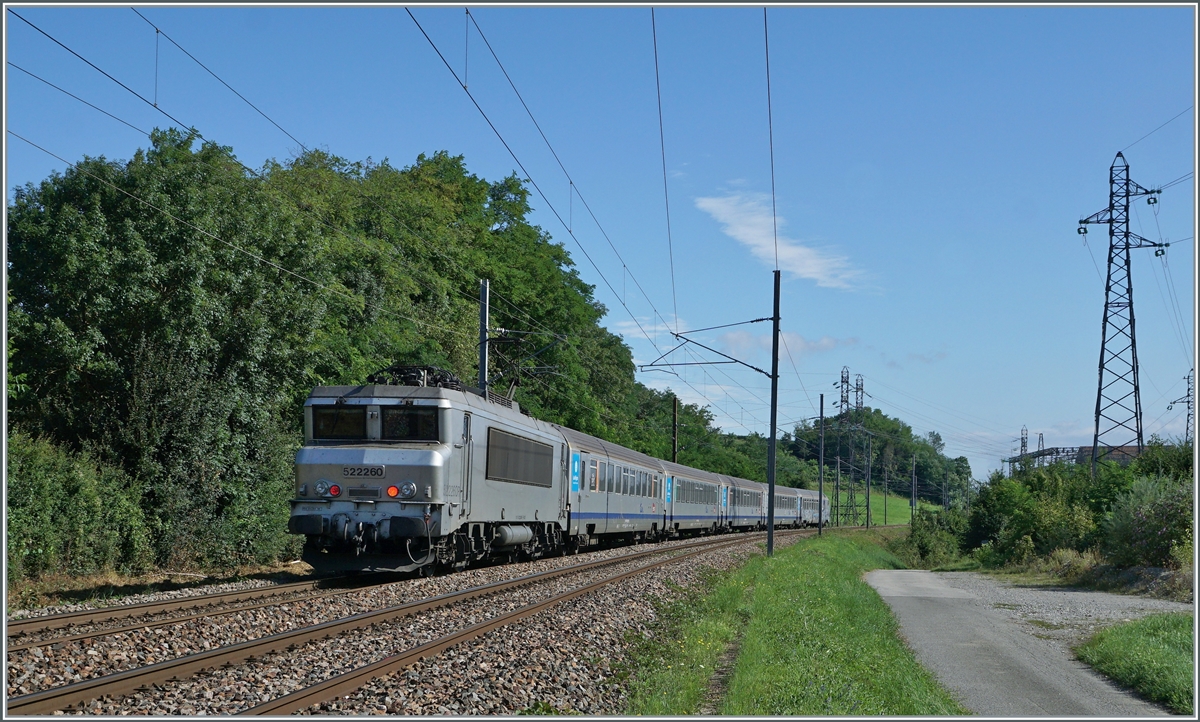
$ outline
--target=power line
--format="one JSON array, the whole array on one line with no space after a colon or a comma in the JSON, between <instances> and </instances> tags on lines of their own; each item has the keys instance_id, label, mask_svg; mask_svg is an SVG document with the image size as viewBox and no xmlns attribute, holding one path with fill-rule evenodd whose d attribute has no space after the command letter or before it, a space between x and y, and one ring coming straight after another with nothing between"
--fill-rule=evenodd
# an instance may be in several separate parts
<instances>
[{"instance_id":1,"label":"power line","mask_svg":"<svg viewBox=\"0 0 1200 722\"><path fill-rule=\"evenodd\" d=\"M115 120L133 129L146 136L150 136L150 133L104 110L81 98L17 65L11 61L7 61L8 65L28 75L86 105Z\"/></svg>"},{"instance_id":2,"label":"power line","mask_svg":"<svg viewBox=\"0 0 1200 722\"><path fill-rule=\"evenodd\" d=\"M769 133L770 159L772 194L772 210L775 263L775 270L779 270L777 227L775 181L773 149L773 124L771 102L769 51L767 16L767 10L765 6L763 10L764 28L764 46L766 61L766 69Z\"/></svg>"},{"instance_id":3,"label":"power line","mask_svg":"<svg viewBox=\"0 0 1200 722\"><path fill-rule=\"evenodd\" d=\"M637 318L627 306L587 251L575 236L568 225L512 149L508 143L448 62L440 50L409 9L405 9L422 34L471 101L534 188L592 265L594 269L628 313L643 335L657 348L657 345L641 325Z\"/></svg>"},{"instance_id":4,"label":"power line","mask_svg":"<svg viewBox=\"0 0 1200 722\"><path fill-rule=\"evenodd\" d=\"M651 6L652 32L654 54L657 102L660 136L660 146L662 161L664 188L664 201L666 213L666 218L673 300L676 331L678 334L678 314L673 263L673 247L670 220L667 169L665 157L665 139L661 97L661 89L657 45L656 28L654 8Z\"/></svg>"},{"instance_id":5,"label":"power line","mask_svg":"<svg viewBox=\"0 0 1200 722\"><path fill-rule=\"evenodd\" d=\"M569 181L571 189L579 197L585 208L614 253L621 262L623 267L628 268L626 263L600 222L573 178L568 171L532 113L500 59L480 27L474 15L470 13L468 8L467 15L474 26L523 107L562 171ZM651 307L656 315L666 323L666 319L659 313L643 287L634 274L630 271L630 277Z\"/></svg>"},{"instance_id":6,"label":"power line","mask_svg":"<svg viewBox=\"0 0 1200 722\"><path fill-rule=\"evenodd\" d=\"M1164 127L1193 108L1193 106L1189 106L1182 111L1181 111L1170 119L1140 138L1124 148L1120 150L1122 152L1132 147Z\"/></svg>"},{"instance_id":7,"label":"power line","mask_svg":"<svg viewBox=\"0 0 1200 722\"><path fill-rule=\"evenodd\" d=\"M879 381L877 377L869 377L870 381L875 384L896 392L908 398L936 409L947 413L969 423L977 423L982 427L998 433L1008 433L1007 431L994 427L987 426L984 420L961 413L947 407L915 397L896 388Z\"/></svg>"},{"instance_id":8,"label":"power line","mask_svg":"<svg viewBox=\"0 0 1200 722\"><path fill-rule=\"evenodd\" d=\"M786 342L786 335L781 333L781 339L794 372L808 402L810 407L812 407L812 401L802 380L799 373Z\"/></svg>"},{"instance_id":9,"label":"power line","mask_svg":"<svg viewBox=\"0 0 1200 722\"><path fill-rule=\"evenodd\" d=\"M156 34L160 34L164 37L218 81L237 96L269 122L299 145L304 151L308 150L304 143L297 139L251 102L175 41L164 31L134 8L129 8L156 30Z\"/></svg>"}]
</instances>

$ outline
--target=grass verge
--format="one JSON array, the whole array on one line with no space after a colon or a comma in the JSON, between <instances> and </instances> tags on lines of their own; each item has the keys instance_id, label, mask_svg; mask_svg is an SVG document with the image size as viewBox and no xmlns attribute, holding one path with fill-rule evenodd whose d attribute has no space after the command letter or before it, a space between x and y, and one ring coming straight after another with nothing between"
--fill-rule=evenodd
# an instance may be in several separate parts
<instances>
[{"instance_id":1,"label":"grass verge","mask_svg":"<svg viewBox=\"0 0 1200 722\"><path fill-rule=\"evenodd\" d=\"M1164 704L1177 713L1188 715L1194 714L1193 615L1184 612L1152 615L1100 631L1075 651L1079 659L1121 684L1134 690L1147 699Z\"/></svg>"},{"instance_id":2,"label":"grass verge","mask_svg":"<svg viewBox=\"0 0 1200 722\"><path fill-rule=\"evenodd\" d=\"M834 531L779 549L773 558L754 557L740 569L711 579L705 595L694 591L663 607L659 634L635 650L629 714L680 715L697 713L707 691L714 667L727 646L740 638L741 649L716 712L722 715L969 715L922 667L899 638L897 625L885 602L860 578L866 570L902 567L898 559L881 547L888 537L906 530Z\"/></svg>"}]
</instances>

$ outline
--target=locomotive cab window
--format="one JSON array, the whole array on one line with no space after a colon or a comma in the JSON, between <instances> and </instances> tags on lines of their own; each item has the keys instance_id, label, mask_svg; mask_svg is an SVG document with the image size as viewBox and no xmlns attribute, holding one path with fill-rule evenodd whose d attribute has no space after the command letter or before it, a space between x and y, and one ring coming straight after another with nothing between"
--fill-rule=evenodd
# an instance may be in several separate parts
<instances>
[{"instance_id":1,"label":"locomotive cab window","mask_svg":"<svg viewBox=\"0 0 1200 722\"><path fill-rule=\"evenodd\" d=\"M366 408L362 406L352 406L343 404L333 405L312 406L313 428L313 439L344 440L342 439L366 439Z\"/></svg>"},{"instance_id":2,"label":"locomotive cab window","mask_svg":"<svg viewBox=\"0 0 1200 722\"><path fill-rule=\"evenodd\" d=\"M438 409L434 407L420 407L412 406L390 407L385 406L381 409L382 413L381 438L385 440L400 441L435 442L439 441Z\"/></svg>"}]
</instances>

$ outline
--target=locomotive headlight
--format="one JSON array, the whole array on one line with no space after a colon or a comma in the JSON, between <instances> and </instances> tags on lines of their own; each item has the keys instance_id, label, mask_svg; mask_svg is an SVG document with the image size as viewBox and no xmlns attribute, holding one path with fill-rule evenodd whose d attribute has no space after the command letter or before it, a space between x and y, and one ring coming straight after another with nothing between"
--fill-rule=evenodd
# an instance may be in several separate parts
<instances>
[{"instance_id":1,"label":"locomotive headlight","mask_svg":"<svg viewBox=\"0 0 1200 722\"><path fill-rule=\"evenodd\" d=\"M406 481L401 484L399 491L400 497L406 499L414 497L417 489L415 484L411 481Z\"/></svg>"},{"instance_id":2,"label":"locomotive headlight","mask_svg":"<svg viewBox=\"0 0 1200 722\"><path fill-rule=\"evenodd\" d=\"M318 495L324 495L328 491L329 485L328 481L324 479L319 479L315 486L315 490Z\"/></svg>"}]
</instances>

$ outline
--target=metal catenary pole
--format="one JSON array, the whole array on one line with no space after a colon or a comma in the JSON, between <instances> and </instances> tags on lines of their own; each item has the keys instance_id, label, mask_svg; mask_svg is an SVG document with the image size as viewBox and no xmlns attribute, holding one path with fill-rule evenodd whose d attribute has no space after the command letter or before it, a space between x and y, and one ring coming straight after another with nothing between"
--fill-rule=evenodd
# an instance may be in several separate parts
<instances>
[{"instance_id":1,"label":"metal catenary pole","mask_svg":"<svg viewBox=\"0 0 1200 722\"><path fill-rule=\"evenodd\" d=\"M912 471L910 493L910 525L912 525L915 518L917 506L916 495L915 456L912 457Z\"/></svg>"},{"instance_id":2,"label":"metal catenary pole","mask_svg":"<svg viewBox=\"0 0 1200 722\"><path fill-rule=\"evenodd\" d=\"M673 463L677 463L678 443L678 398L673 396L673 417L672 440L672 455L671 459Z\"/></svg>"},{"instance_id":3,"label":"metal catenary pole","mask_svg":"<svg viewBox=\"0 0 1200 722\"><path fill-rule=\"evenodd\" d=\"M481 391L486 394L487 388L488 364L488 349L489 345L488 336L489 312L489 281L481 278L480 287L479 343L479 354L478 385Z\"/></svg>"},{"instance_id":4,"label":"metal catenary pole","mask_svg":"<svg viewBox=\"0 0 1200 722\"><path fill-rule=\"evenodd\" d=\"M774 270L774 279L773 330L772 340L771 395L770 424L770 434L768 450L768 466L767 470L769 493L767 554L769 558L773 553L775 506L775 478L777 421L779 340L780 312L780 270Z\"/></svg>"},{"instance_id":5,"label":"metal catenary pole","mask_svg":"<svg viewBox=\"0 0 1200 722\"><path fill-rule=\"evenodd\" d=\"M835 525L841 527L841 503L840 490L841 464L839 455L836 459L835 495L834 514Z\"/></svg>"},{"instance_id":6,"label":"metal catenary pole","mask_svg":"<svg viewBox=\"0 0 1200 722\"><path fill-rule=\"evenodd\" d=\"M824 459L824 412L823 393L819 395L820 411L819 474L819 496L817 501L818 505L818 535L822 535L823 525L823 502L824 498L823 485Z\"/></svg>"},{"instance_id":7,"label":"metal catenary pole","mask_svg":"<svg viewBox=\"0 0 1200 722\"><path fill-rule=\"evenodd\" d=\"M870 529L871 519L871 482L872 438L868 435L868 442L866 462L866 474L865 478L866 488L866 512L865 517L866 527Z\"/></svg>"}]
</instances>

